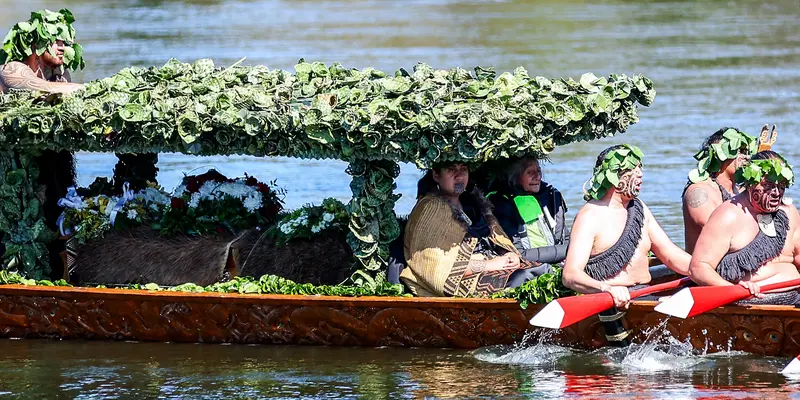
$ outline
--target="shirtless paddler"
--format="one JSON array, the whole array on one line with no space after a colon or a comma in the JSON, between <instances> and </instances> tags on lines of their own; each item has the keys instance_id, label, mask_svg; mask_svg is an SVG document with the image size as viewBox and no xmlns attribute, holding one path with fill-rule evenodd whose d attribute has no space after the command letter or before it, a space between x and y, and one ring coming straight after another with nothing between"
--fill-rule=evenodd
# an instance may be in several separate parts
<instances>
[{"instance_id":1,"label":"shirtless paddler","mask_svg":"<svg viewBox=\"0 0 800 400\"><path fill-rule=\"evenodd\" d=\"M682 195L685 242L685 250L691 254L702 229L715 209L723 203L739 193L739 187L735 183L735 174L737 169L744 165L757 150L755 138L734 128L722 128L707 138L698 152L694 156L698 167L690 171L687 185Z\"/></svg>"},{"instance_id":2,"label":"shirtless paddler","mask_svg":"<svg viewBox=\"0 0 800 400\"><path fill-rule=\"evenodd\" d=\"M737 183L744 185L744 191L719 207L714 211L699 236L689 267L690 276L697 284L717 286L739 284L749 289L757 298L746 302L760 304L797 304L800 299L797 288L782 289L765 295L760 293L760 286L800 278L800 231L798 227L800 216L796 208L784 195L785 189L793 184L794 180L792 168L785 159L773 151L766 150L756 153L748 164L736 172Z\"/></svg>"},{"instance_id":3,"label":"shirtless paddler","mask_svg":"<svg viewBox=\"0 0 800 400\"><path fill-rule=\"evenodd\" d=\"M609 292L614 298L616 306L625 307L630 299L628 288L650 282L648 253L651 249L669 268L682 275L687 275L690 256L671 241L657 222L648 208L638 197L642 186L642 162L643 154L638 147L623 144L610 147L598 156L592 178L587 184L591 185L583 196L587 202L579 211L574 222L570 238L570 243L563 273L563 284L580 293Z\"/></svg>"}]
</instances>

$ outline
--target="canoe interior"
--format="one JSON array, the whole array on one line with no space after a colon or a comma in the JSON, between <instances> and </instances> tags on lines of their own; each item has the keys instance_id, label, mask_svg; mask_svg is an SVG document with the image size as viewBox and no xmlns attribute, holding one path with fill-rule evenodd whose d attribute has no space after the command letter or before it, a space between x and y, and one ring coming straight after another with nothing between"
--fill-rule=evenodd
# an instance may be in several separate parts
<instances>
[{"instance_id":1,"label":"canoe interior","mask_svg":"<svg viewBox=\"0 0 800 400\"><path fill-rule=\"evenodd\" d=\"M179 342L361 346L388 346L470 348L517 342L530 332L535 339L540 331L527 322L542 306L532 306L523 311L514 300L427 298L347 297L158 292L136 290L0 285L0 337ZM800 308L788 306L729 306L686 320L671 318L665 327L680 341L688 338L695 348L711 352L739 350L761 355L794 356L800 352ZM601 322L594 317L557 332L553 340L560 344L586 349L598 348L607 344ZM666 319L665 315L653 311L656 301L637 301L632 305L625 318L635 342L645 337L644 328L656 326Z\"/></svg>"}]
</instances>

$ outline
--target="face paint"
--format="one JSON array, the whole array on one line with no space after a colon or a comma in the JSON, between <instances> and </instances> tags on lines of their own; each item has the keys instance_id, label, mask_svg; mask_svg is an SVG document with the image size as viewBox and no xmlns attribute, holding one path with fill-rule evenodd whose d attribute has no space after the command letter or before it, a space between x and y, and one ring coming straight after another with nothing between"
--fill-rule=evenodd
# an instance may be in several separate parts
<instances>
[{"instance_id":1,"label":"face paint","mask_svg":"<svg viewBox=\"0 0 800 400\"><path fill-rule=\"evenodd\" d=\"M642 181L641 175L636 173L636 170L632 170L624 173L619 179L619 184L616 190L620 193L625 197L630 198L636 198L640 194Z\"/></svg>"},{"instance_id":2,"label":"face paint","mask_svg":"<svg viewBox=\"0 0 800 400\"><path fill-rule=\"evenodd\" d=\"M460 194L464 192L466 187L466 184L462 183L455 183L453 187L453 190L455 194Z\"/></svg>"},{"instance_id":3,"label":"face paint","mask_svg":"<svg viewBox=\"0 0 800 400\"><path fill-rule=\"evenodd\" d=\"M761 184L750 187L748 191L750 202L758 213L773 213L778 210L782 202L782 198L785 191L785 187L763 178Z\"/></svg>"}]
</instances>

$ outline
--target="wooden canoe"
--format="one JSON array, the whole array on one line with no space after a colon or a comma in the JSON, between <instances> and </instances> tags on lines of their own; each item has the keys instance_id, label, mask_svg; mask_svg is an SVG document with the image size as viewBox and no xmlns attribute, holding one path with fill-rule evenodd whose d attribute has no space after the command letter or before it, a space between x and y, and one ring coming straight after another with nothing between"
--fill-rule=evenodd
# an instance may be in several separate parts
<instances>
[{"instance_id":1,"label":"wooden canoe","mask_svg":"<svg viewBox=\"0 0 800 400\"><path fill-rule=\"evenodd\" d=\"M0 287L0 337L181 342L357 346L390 346L466 348L515 343L534 328L528 324L529 318L542 307L534 305L523 311L513 300L429 298L345 297L158 292L136 290L4 285ZM709 351L740 350L761 355L794 356L800 352L800 308L788 306L730 306L687 320L670 318L667 327L677 339L688 338L695 348ZM600 347L607 344L601 322L594 317L559 332L554 338L560 344L587 349ZM635 342L644 338L640 328L655 326L667 317L653 311L654 301L637 301L632 305L625 318Z\"/></svg>"}]
</instances>

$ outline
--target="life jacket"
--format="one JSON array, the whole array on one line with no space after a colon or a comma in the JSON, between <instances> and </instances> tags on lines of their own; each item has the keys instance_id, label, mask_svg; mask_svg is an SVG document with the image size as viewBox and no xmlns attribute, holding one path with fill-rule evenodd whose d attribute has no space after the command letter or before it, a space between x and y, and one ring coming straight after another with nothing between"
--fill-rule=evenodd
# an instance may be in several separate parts
<instances>
[{"instance_id":1,"label":"life jacket","mask_svg":"<svg viewBox=\"0 0 800 400\"><path fill-rule=\"evenodd\" d=\"M538 200L532 195L520 195L492 192L487 196L499 195L514 202L517 211L525 225L525 232L519 234L519 239L525 249L555 245L555 241L552 233L555 227L555 222L552 216L545 210L543 210Z\"/></svg>"}]
</instances>

